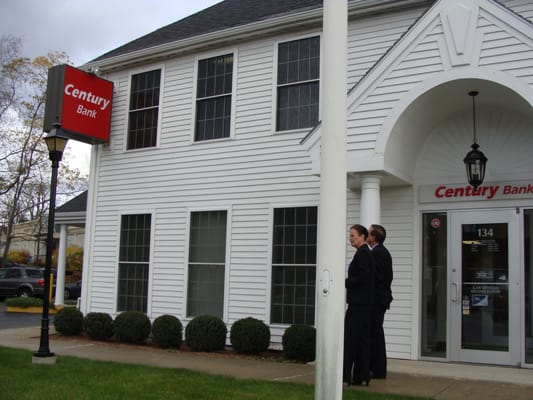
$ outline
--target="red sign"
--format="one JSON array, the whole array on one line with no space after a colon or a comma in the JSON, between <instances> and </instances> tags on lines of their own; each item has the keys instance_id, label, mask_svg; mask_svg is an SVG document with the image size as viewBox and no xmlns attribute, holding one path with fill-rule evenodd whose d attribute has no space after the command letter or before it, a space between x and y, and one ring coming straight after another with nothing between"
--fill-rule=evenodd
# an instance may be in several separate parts
<instances>
[{"instance_id":1,"label":"red sign","mask_svg":"<svg viewBox=\"0 0 533 400\"><path fill-rule=\"evenodd\" d=\"M421 203L442 201L446 202L459 201L471 201L475 200L480 201L505 200L512 199L529 199L533 198L533 181L514 181L512 182L493 182L485 183L476 188L466 184L459 185L453 184L447 184L420 186L419 191L419 199Z\"/></svg>"},{"instance_id":2,"label":"red sign","mask_svg":"<svg viewBox=\"0 0 533 400\"><path fill-rule=\"evenodd\" d=\"M109 137L113 90L112 82L67 65L52 67L49 71L44 126L44 131L49 132L55 123L60 123L64 132L73 139L92 144L109 142Z\"/></svg>"},{"instance_id":3,"label":"red sign","mask_svg":"<svg viewBox=\"0 0 533 400\"><path fill-rule=\"evenodd\" d=\"M441 223L440 224L440 219L438 218L433 218L431 221L431 226L436 229L440 227Z\"/></svg>"}]
</instances>

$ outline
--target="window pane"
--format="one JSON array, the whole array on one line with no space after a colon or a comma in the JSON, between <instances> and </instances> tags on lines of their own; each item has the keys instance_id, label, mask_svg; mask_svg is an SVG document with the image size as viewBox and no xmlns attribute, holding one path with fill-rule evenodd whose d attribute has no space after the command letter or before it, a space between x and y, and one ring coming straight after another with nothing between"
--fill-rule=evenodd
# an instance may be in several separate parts
<instances>
[{"instance_id":1,"label":"window pane","mask_svg":"<svg viewBox=\"0 0 533 400\"><path fill-rule=\"evenodd\" d=\"M225 263L226 237L226 211L208 211L206 212L191 212L190 254L189 258L190 262L215 263Z\"/></svg>"},{"instance_id":2,"label":"window pane","mask_svg":"<svg viewBox=\"0 0 533 400\"><path fill-rule=\"evenodd\" d=\"M223 317L225 261L226 237L226 229L227 211L207 211L205 212L195 212L191 213L189 248L189 276L188 285L187 316L193 316L207 314Z\"/></svg>"},{"instance_id":3,"label":"window pane","mask_svg":"<svg viewBox=\"0 0 533 400\"><path fill-rule=\"evenodd\" d=\"M222 319L223 313L224 277L224 266L216 265L199 265L189 264L188 298L187 307L187 316L190 317L207 314L216 316Z\"/></svg>"},{"instance_id":4,"label":"window pane","mask_svg":"<svg viewBox=\"0 0 533 400\"><path fill-rule=\"evenodd\" d=\"M421 352L422 356L439 357L446 357L446 338L447 328L446 324L447 294L447 254L447 218L445 213L423 214L423 244L422 255L423 259L422 288L422 347ZM437 219L440 224L430 224Z\"/></svg>"},{"instance_id":5,"label":"window pane","mask_svg":"<svg viewBox=\"0 0 533 400\"><path fill-rule=\"evenodd\" d=\"M295 207L295 208L274 209L273 243L272 266L273 264L272 279L271 318L273 323L295 324L293 323L314 324L314 319L316 259L316 231L317 218L316 207Z\"/></svg>"},{"instance_id":6,"label":"window pane","mask_svg":"<svg viewBox=\"0 0 533 400\"><path fill-rule=\"evenodd\" d=\"M198 141L230 137L230 131L229 129L231 120L231 96L223 96L211 98L197 102L197 115L196 119L195 140Z\"/></svg>"},{"instance_id":7,"label":"window pane","mask_svg":"<svg viewBox=\"0 0 533 400\"><path fill-rule=\"evenodd\" d=\"M118 296L117 311L137 311L146 312L147 310L148 273L148 264L135 264L121 263L119 267Z\"/></svg>"},{"instance_id":8,"label":"window pane","mask_svg":"<svg viewBox=\"0 0 533 400\"><path fill-rule=\"evenodd\" d=\"M277 130L288 130L314 126L318 123L319 89L318 82L314 81L312 82L298 85L286 86L278 88L278 101L277 124Z\"/></svg>"},{"instance_id":9,"label":"window pane","mask_svg":"<svg viewBox=\"0 0 533 400\"><path fill-rule=\"evenodd\" d=\"M197 91L196 113L195 136L196 141L208 140L222 138L230 136L231 108L233 64L233 54L227 54L225 55L211 58L199 61Z\"/></svg>"},{"instance_id":10,"label":"window pane","mask_svg":"<svg viewBox=\"0 0 533 400\"><path fill-rule=\"evenodd\" d=\"M156 145L158 118L158 114L160 91L160 86L161 70L155 70L149 72L133 75L131 79L131 84L130 105L128 121L128 130L127 149L132 149L148 147L152 147Z\"/></svg>"},{"instance_id":11,"label":"window pane","mask_svg":"<svg viewBox=\"0 0 533 400\"><path fill-rule=\"evenodd\" d=\"M150 109L129 113L129 124L128 143L127 148L132 149L148 147L152 147L156 145L157 134L158 108Z\"/></svg>"},{"instance_id":12,"label":"window pane","mask_svg":"<svg viewBox=\"0 0 533 400\"><path fill-rule=\"evenodd\" d=\"M319 36L305 39L282 43L278 44L278 88L277 111L277 131L312 127L318 123L318 105L319 99L318 95L320 67L320 41Z\"/></svg>"},{"instance_id":13,"label":"window pane","mask_svg":"<svg viewBox=\"0 0 533 400\"><path fill-rule=\"evenodd\" d=\"M148 282L151 224L151 214L141 214L139 215L123 215L121 219L121 228L119 258L118 295L117 308L118 311L128 311L132 310L146 312L147 308L147 302Z\"/></svg>"}]
</instances>

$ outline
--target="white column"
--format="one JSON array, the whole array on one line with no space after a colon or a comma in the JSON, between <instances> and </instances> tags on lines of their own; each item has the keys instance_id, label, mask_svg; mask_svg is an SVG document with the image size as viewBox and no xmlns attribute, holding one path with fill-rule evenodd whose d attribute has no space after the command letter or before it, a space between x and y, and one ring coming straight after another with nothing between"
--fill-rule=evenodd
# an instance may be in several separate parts
<instances>
[{"instance_id":1,"label":"white column","mask_svg":"<svg viewBox=\"0 0 533 400\"><path fill-rule=\"evenodd\" d=\"M347 0L324 0L322 60L323 71L321 89L322 124L320 178L320 205L318 247L317 288L317 342L315 384L315 400L342 400L342 377L345 289L346 215L347 180L346 175L346 119L347 81L346 77L347 27Z\"/></svg>"},{"instance_id":2,"label":"white column","mask_svg":"<svg viewBox=\"0 0 533 400\"><path fill-rule=\"evenodd\" d=\"M380 197L380 187L381 177L377 175L363 175L361 178L361 195L360 218L360 224L368 228L372 224L380 224L380 219L381 202Z\"/></svg>"},{"instance_id":3,"label":"white column","mask_svg":"<svg viewBox=\"0 0 533 400\"><path fill-rule=\"evenodd\" d=\"M60 227L60 233L58 254L57 263L57 277L56 286L55 301L54 305L64 305L64 292L65 280L66 264L67 242L67 225L63 224Z\"/></svg>"}]
</instances>

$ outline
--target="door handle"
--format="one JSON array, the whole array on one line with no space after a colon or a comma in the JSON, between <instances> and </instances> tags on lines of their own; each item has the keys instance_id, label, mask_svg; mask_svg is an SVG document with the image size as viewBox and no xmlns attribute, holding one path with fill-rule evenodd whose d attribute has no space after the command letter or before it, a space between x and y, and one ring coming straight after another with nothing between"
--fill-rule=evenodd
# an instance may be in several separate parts
<instances>
[{"instance_id":1,"label":"door handle","mask_svg":"<svg viewBox=\"0 0 533 400\"><path fill-rule=\"evenodd\" d=\"M453 302L457 302L458 298L458 286L459 288L458 282L452 282L451 293L451 299Z\"/></svg>"}]
</instances>

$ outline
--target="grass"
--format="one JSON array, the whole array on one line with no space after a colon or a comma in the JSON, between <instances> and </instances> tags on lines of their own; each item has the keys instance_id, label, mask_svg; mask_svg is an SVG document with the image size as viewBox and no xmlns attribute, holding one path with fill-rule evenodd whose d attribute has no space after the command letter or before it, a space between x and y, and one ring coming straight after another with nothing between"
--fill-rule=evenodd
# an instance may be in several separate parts
<instances>
[{"instance_id":1,"label":"grass","mask_svg":"<svg viewBox=\"0 0 533 400\"><path fill-rule=\"evenodd\" d=\"M121 399L134 400L143 399L216 400L299 400L314 398L314 389L312 385L239 379L196 372L180 369L171 369L88 360L65 356L59 357L55 365L32 364L32 351L22 350L0 347L0 397L4 400L90 400ZM371 393L349 389L345 391L342 399L349 400L361 399L368 400L406 400L419 398Z\"/></svg>"}]
</instances>

